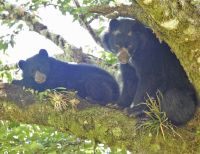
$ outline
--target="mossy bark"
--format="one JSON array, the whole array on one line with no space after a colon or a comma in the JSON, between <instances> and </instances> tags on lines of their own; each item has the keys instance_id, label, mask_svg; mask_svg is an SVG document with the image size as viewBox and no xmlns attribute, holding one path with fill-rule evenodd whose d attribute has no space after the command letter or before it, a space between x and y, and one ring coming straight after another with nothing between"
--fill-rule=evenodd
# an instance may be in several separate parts
<instances>
[{"instance_id":1,"label":"mossy bark","mask_svg":"<svg viewBox=\"0 0 200 154\"><path fill-rule=\"evenodd\" d=\"M78 137L90 139L95 140L98 144L98 142L105 143L112 146L131 148L131 144L136 134L135 123L135 119L129 117L123 112L112 107L108 107L96 105L92 104L85 100L78 98L74 92L65 92L63 95L59 93L52 93L47 96L38 97L42 95L36 95L20 87L13 85L6 84L0 83L0 120L7 120L16 122L21 123L25 123L42 125L51 126L59 130L66 131L70 131ZM62 95L64 97L59 97ZM51 97L48 99L49 95Z\"/></svg>"},{"instance_id":2,"label":"mossy bark","mask_svg":"<svg viewBox=\"0 0 200 154\"><path fill-rule=\"evenodd\" d=\"M86 109L79 111L68 110L60 112L55 109L50 103L46 103L42 102L33 104L25 108L21 108L9 102L1 102L0 115L0 119L5 120L13 121L23 123L37 124L42 125L51 126L58 129L58 130L69 131L77 135L77 137L92 139L98 142L102 142L114 146L127 147L129 143L133 140L135 135L136 135L134 125L135 127L135 121L132 119L127 117L118 111L113 109L98 107L100 106L92 106Z\"/></svg>"},{"instance_id":3,"label":"mossy bark","mask_svg":"<svg viewBox=\"0 0 200 154\"><path fill-rule=\"evenodd\" d=\"M200 95L200 10L199 12L200 5L200 1L191 0L187 1L177 0L165 0L161 1L155 0L136 0L143 11L148 14L149 19L147 22L152 29L156 31L157 35L160 39L165 41L168 43L172 50L176 55L180 62L184 68L190 80L193 84Z\"/></svg>"},{"instance_id":4,"label":"mossy bark","mask_svg":"<svg viewBox=\"0 0 200 154\"><path fill-rule=\"evenodd\" d=\"M134 118L129 117L123 112L111 106L104 107L87 103L87 101L79 99L79 103L75 106L71 106L68 104L63 108L58 107L58 105L52 104L56 99L58 95L55 96L53 101L46 99L38 100L38 97L34 97L31 93L24 91L19 86L18 88L13 85L6 85L0 89L0 120L7 120L19 123L37 124L40 125L51 126L62 131L70 131L78 137L90 139L110 146L111 147L123 148L131 151L134 153L147 153L151 154L156 153L199 153L200 151L199 145L200 137L199 133L200 129L199 124L200 120L199 116L200 112L198 112L195 118L185 126L180 128L173 128L179 135L168 129L163 126L163 130L165 135L164 139L160 129L159 131L160 124L156 122L149 125L149 128L140 127L142 124L138 124ZM67 96L64 102L67 103L72 102L71 99L77 99L72 93L72 97L67 94L63 96ZM27 99L21 99L23 95L27 95ZM9 93L5 89L9 89Z\"/></svg>"}]
</instances>

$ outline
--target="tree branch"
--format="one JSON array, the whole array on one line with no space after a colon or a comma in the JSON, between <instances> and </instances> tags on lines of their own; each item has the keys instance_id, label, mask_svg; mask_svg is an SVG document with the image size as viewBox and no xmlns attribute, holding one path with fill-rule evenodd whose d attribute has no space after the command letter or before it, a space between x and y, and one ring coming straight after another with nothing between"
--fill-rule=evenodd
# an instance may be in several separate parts
<instances>
[{"instance_id":1,"label":"tree branch","mask_svg":"<svg viewBox=\"0 0 200 154\"><path fill-rule=\"evenodd\" d=\"M90 21L88 22L84 14L80 14L79 17L79 22L84 25L84 26L88 31L97 44L98 44L102 47L104 47L103 43L102 42L100 37L98 37L91 27L89 23L90 23ZM80 8L81 7L78 1L77 0L73 0L73 1L77 8Z\"/></svg>"},{"instance_id":2,"label":"tree branch","mask_svg":"<svg viewBox=\"0 0 200 154\"><path fill-rule=\"evenodd\" d=\"M11 4L6 3L5 8L6 11L8 11L8 14L4 13L0 14L0 20L4 20L2 21L9 20L17 20L17 21L21 20L25 22L31 31L37 32L39 34L43 36L51 41L56 45L62 49L65 53L69 54L69 57L74 61L79 63L83 63L96 64L102 62L103 62L103 60L88 54L83 53L82 49L69 44L63 37L57 34L55 34L49 31L47 26L41 23L37 20L36 15L32 15L32 14L26 11L22 8Z\"/></svg>"},{"instance_id":3,"label":"tree branch","mask_svg":"<svg viewBox=\"0 0 200 154\"><path fill-rule=\"evenodd\" d=\"M136 124L135 119L127 116L121 111L111 106L103 107L98 105L94 105L86 101L75 96L73 92L65 92L61 99L56 104L55 98L59 98L57 94L54 97L54 93L50 93L50 100L48 97L44 97L44 99L40 99L28 91L24 90L20 87L13 85L4 84L0 83L0 120L7 120L20 123L35 124L50 126L62 131L70 131L78 137L90 139L107 145L112 147L121 148L132 151L134 153L142 152L143 153L192 153L190 152L199 153L199 145L198 147L199 135L193 131L198 130L198 126L200 119L198 116L185 127L178 129L171 130L165 129L163 131L166 139L164 140L157 124L151 124L148 129L148 122L145 129L141 126ZM156 129L157 130L156 134L152 131ZM23 98L27 96L27 100ZM178 135L174 133L175 131Z\"/></svg>"},{"instance_id":4,"label":"tree branch","mask_svg":"<svg viewBox=\"0 0 200 154\"><path fill-rule=\"evenodd\" d=\"M135 131L135 119L128 117L120 111L113 108L103 107L97 105L93 105L85 100L80 99L72 93L68 92L64 93L63 98L65 105L61 104L53 104L47 99L41 100L39 101L37 97L29 92L25 91L20 87L14 85L2 84L1 82L0 93L0 119L3 120L15 121L15 122L35 124L51 126L63 131L69 131L77 135L77 137L86 138L94 140L98 142L105 143L112 146L132 148L130 144L136 135ZM24 95L28 98L32 98L32 102L28 99L24 99ZM75 101L79 101L74 105L69 105ZM65 106L62 108L58 108L59 105Z\"/></svg>"}]
</instances>

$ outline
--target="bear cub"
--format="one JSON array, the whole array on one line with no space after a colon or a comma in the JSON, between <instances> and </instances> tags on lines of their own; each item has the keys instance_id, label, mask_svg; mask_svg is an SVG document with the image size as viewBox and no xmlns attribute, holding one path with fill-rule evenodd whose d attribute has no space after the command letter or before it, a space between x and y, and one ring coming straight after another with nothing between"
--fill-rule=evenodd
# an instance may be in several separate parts
<instances>
[{"instance_id":1,"label":"bear cub","mask_svg":"<svg viewBox=\"0 0 200 154\"><path fill-rule=\"evenodd\" d=\"M104 70L97 67L91 65L81 64L71 64L57 60L51 57L49 57L47 52L45 49L41 49L38 54L30 58L25 61L21 59L18 64L19 68L23 71L23 80L13 80L12 84L23 86L26 88L31 88L40 92L49 89L54 89L59 87L63 87L70 90L75 90L78 92L78 96L89 99L94 103L99 103L97 104L105 105L109 103L117 101L119 96L119 89L118 85L116 81L109 73Z\"/></svg>"},{"instance_id":2,"label":"bear cub","mask_svg":"<svg viewBox=\"0 0 200 154\"><path fill-rule=\"evenodd\" d=\"M188 121L194 116L197 106L197 99L195 91L192 85L189 81L185 72L175 55L171 52L169 46L164 42L161 43L156 37L152 30L144 26L143 24L136 20L128 19L114 19L110 21L109 28L108 32L103 36L103 42L106 48L110 51L117 54L121 65L126 65L121 68L122 76L124 76L123 80L125 89L127 87L126 82L126 78L129 78L129 82L133 83L132 90L131 88L125 91L133 94L133 102L134 106L131 111L137 115L143 114L145 110L149 110L148 109L144 101L149 98L147 98L147 94L151 97L156 98L156 94L158 90L162 93L162 98L160 103L161 107L161 110L165 112L169 119L173 124L178 125L184 124ZM124 103L120 101L120 105L129 107L127 106L131 105L127 101L125 96ZM124 97L123 90L121 98ZM130 71L126 71L128 66Z\"/></svg>"}]
</instances>

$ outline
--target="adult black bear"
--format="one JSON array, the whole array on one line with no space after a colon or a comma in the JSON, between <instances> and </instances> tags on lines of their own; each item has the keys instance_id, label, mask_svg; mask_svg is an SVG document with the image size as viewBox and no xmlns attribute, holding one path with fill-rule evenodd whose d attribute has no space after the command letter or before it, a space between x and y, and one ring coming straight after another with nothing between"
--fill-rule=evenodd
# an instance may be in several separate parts
<instances>
[{"instance_id":1,"label":"adult black bear","mask_svg":"<svg viewBox=\"0 0 200 154\"><path fill-rule=\"evenodd\" d=\"M120 97L118 101L118 105L121 107L129 107L132 103L136 92L138 80L135 69L132 65L133 64L128 63L129 59L129 54L127 50L119 51L116 49L117 43L115 46L113 39L117 39L111 35L111 34L116 31L112 31L113 26L112 28L110 25L109 30L103 37L103 42L105 49L106 49L118 55L118 58L120 62L120 68L122 79L122 91Z\"/></svg>"},{"instance_id":2,"label":"adult black bear","mask_svg":"<svg viewBox=\"0 0 200 154\"><path fill-rule=\"evenodd\" d=\"M189 81L184 70L183 69L175 55L171 52L169 46L164 42L160 43L160 42L149 28L146 27L137 20L125 19L112 19L110 23L108 32L104 36L103 41L105 45L110 51L118 54L119 58L124 64L126 63L132 66L132 69L135 69L137 80L136 79L132 72L123 75L126 76L132 77L132 83L137 81L136 91L133 87L131 93L135 92L133 101L134 105L133 110L136 113L143 113L143 111L148 109L144 103L148 93L151 97L155 97L156 93L159 89L163 96L161 103L161 108L166 114L172 123L179 125L183 124L190 120L194 116L197 106L197 102L195 90ZM126 99L125 99L124 102L126 106ZM124 69L121 69L123 74Z\"/></svg>"},{"instance_id":3,"label":"adult black bear","mask_svg":"<svg viewBox=\"0 0 200 154\"><path fill-rule=\"evenodd\" d=\"M78 91L78 95L83 98L87 98L93 101L102 105L106 105L108 103L117 101L119 96L119 88L117 83L113 77L107 72L97 67L89 65L81 64L70 64L60 61L48 56L46 49L41 49L38 54L26 60L27 61L20 60L18 64L21 69L22 69L23 73L23 80L15 80L11 83L26 87L27 88L31 88L40 92L49 89L53 89L61 87Z\"/></svg>"}]
</instances>

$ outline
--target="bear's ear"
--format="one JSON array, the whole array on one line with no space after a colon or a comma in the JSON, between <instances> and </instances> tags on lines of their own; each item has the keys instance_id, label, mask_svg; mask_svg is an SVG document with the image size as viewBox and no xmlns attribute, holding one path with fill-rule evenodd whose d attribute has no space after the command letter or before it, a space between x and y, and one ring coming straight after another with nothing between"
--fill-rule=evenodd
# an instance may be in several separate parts
<instances>
[{"instance_id":1,"label":"bear's ear","mask_svg":"<svg viewBox=\"0 0 200 154\"><path fill-rule=\"evenodd\" d=\"M118 27L120 22L116 19L112 19L109 24L109 30L112 31L116 30Z\"/></svg>"},{"instance_id":2,"label":"bear's ear","mask_svg":"<svg viewBox=\"0 0 200 154\"><path fill-rule=\"evenodd\" d=\"M40 49L39 54L39 55L44 57L48 57L48 53L45 49Z\"/></svg>"},{"instance_id":3,"label":"bear's ear","mask_svg":"<svg viewBox=\"0 0 200 154\"><path fill-rule=\"evenodd\" d=\"M26 64L27 63L23 60L20 60L18 63L19 68L22 69L23 69Z\"/></svg>"}]
</instances>

